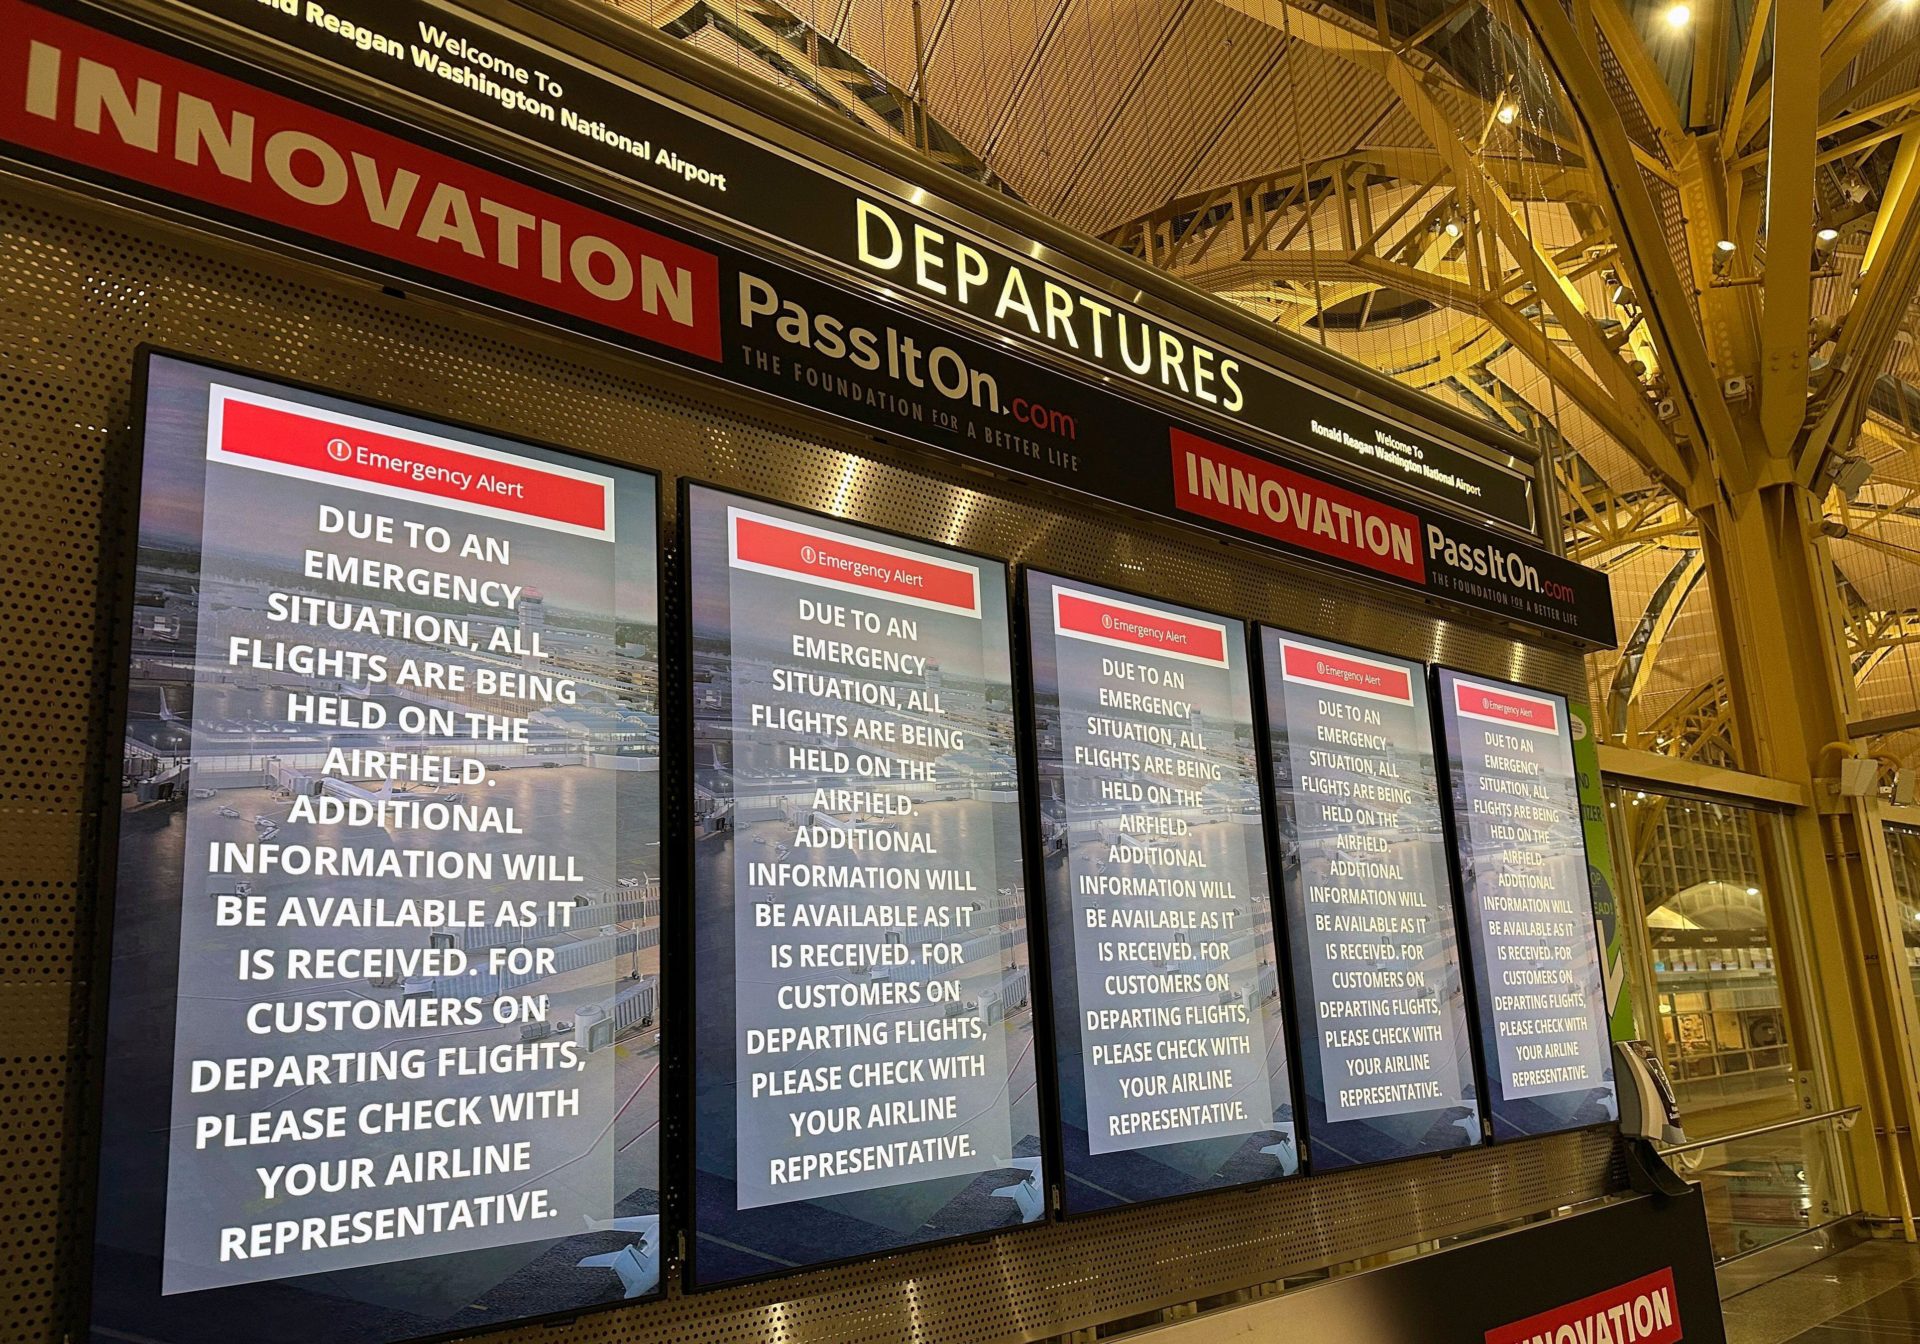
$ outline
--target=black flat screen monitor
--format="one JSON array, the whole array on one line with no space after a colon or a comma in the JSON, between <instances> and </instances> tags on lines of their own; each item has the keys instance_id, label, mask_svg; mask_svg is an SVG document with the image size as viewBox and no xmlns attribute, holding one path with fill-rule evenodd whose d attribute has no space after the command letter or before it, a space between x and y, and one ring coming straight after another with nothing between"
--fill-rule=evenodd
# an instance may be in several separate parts
<instances>
[{"instance_id":1,"label":"black flat screen monitor","mask_svg":"<svg viewBox=\"0 0 1920 1344\"><path fill-rule=\"evenodd\" d=\"M681 510L690 585L694 975L691 1283L702 1287L1039 1221L1045 1210L1005 566L987 558L695 484L686 487Z\"/></svg>"},{"instance_id":2,"label":"black flat screen monitor","mask_svg":"<svg viewBox=\"0 0 1920 1344\"><path fill-rule=\"evenodd\" d=\"M1052 1016L1059 1089L1064 1212L1074 1214L1271 1179L1298 1171L1287 1031L1263 824L1246 629L1241 621L1030 570L1025 577Z\"/></svg>"},{"instance_id":3,"label":"black flat screen monitor","mask_svg":"<svg viewBox=\"0 0 1920 1344\"><path fill-rule=\"evenodd\" d=\"M1296 1008L1301 1024L1300 1068L1311 1167L1325 1171L1474 1146L1483 1139L1424 666L1416 662L1261 626L1265 700Z\"/></svg>"},{"instance_id":4,"label":"black flat screen monitor","mask_svg":"<svg viewBox=\"0 0 1920 1344\"><path fill-rule=\"evenodd\" d=\"M1436 681L1445 746L1452 822L1476 998L1480 1051L1494 1139L1514 1139L1614 1122L1617 1113L1599 932L1593 909L1566 698L1556 694L1439 668Z\"/></svg>"},{"instance_id":5,"label":"black flat screen monitor","mask_svg":"<svg viewBox=\"0 0 1920 1344\"><path fill-rule=\"evenodd\" d=\"M222 1344L297 1337L312 1344L375 1344L561 1314L656 1293L662 1265L659 1135L661 869L656 478L648 472L158 353L144 363L143 451L123 743L114 761L118 827L92 1318L96 1339Z\"/></svg>"}]
</instances>

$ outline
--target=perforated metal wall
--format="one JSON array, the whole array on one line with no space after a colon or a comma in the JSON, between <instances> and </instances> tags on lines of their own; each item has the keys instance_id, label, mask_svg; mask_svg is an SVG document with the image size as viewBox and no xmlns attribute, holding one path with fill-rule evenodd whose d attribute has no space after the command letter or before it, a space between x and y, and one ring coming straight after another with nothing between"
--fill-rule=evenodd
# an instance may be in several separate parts
<instances>
[{"instance_id":1,"label":"perforated metal wall","mask_svg":"<svg viewBox=\"0 0 1920 1344\"><path fill-rule=\"evenodd\" d=\"M662 469L731 484L993 554L1415 656L1580 694L1579 659L1436 618L1434 610L1220 542L1056 506L1027 487L939 464L854 455L847 437L805 431L675 388L637 363L218 244L0 175L0 547L6 562L0 665L0 1041L0 1205L0 1339L50 1344L80 1330L91 1187L89 1047L97 963L93 850L103 800L97 785L115 657L111 605L130 484L131 373L142 340ZM623 1341L970 1341L1042 1339L1261 1284L1315 1268L1595 1197L1619 1184L1609 1136L1589 1133L1143 1209L739 1289L633 1307L512 1336L558 1344Z\"/></svg>"}]
</instances>

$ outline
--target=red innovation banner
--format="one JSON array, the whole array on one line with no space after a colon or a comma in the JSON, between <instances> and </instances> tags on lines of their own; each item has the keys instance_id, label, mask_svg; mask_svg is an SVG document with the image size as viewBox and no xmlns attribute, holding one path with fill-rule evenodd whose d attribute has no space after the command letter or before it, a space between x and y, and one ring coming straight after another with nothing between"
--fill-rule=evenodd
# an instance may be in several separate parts
<instances>
[{"instance_id":1,"label":"red innovation banner","mask_svg":"<svg viewBox=\"0 0 1920 1344\"><path fill-rule=\"evenodd\" d=\"M390 426L374 427L352 417L331 417L229 389L217 389L208 455L253 468L392 495L416 496L451 508L613 540L612 479L589 472L550 468L425 435L405 434Z\"/></svg>"},{"instance_id":2,"label":"red innovation banner","mask_svg":"<svg viewBox=\"0 0 1920 1344\"><path fill-rule=\"evenodd\" d=\"M16 145L403 264L709 359L721 358L718 265L716 256L390 135L162 54L17 0L0 0L0 135Z\"/></svg>"},{"instance_id":3,"label":"red innovation banner","mask_svg":"<svg viewBox=\"0 0 1920 1344\"><path fill-rule=\"evenodd\" d=\"M1170 429L1176 508L1312 550L1355 565L1418 584L1426 580L1417 519L1414 515L1175 427Z\"/></svg>"},{"instance_id":4,"label":"red innovation banner","mask_svg":"<svg viewBox=\"0 0 1920 1344\"><path fill-rule=\"evenodd\" d=\"M1485 1344L1671 1344L1684 1338L1672 1270L1664 1269L1588 1297L1485 1333Z\"/></svg>"}]
</instances>

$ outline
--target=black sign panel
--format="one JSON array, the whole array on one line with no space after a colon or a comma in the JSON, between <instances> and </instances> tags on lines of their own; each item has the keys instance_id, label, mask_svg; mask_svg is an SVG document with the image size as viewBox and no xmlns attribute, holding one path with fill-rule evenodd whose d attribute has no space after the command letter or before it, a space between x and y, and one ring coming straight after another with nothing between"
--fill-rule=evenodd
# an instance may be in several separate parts
<instances>
[{"instance_id":1,"label":"black sign panel","mask_svg":"<svg viewBox=\"0 0 1920 1344\"><path fill-rule=\"evenodd\" d=\"M1496 464L1426 433L1386 420L1244 356L1213 347L1174 324L961 229L935 212L880 196L492 25L425 0L333 0L323 8L293 0L192 0L194 7L226 17L377 82L411 92L803 249L937 307L962 312L1006 335L1228 421L1241 433L1266 434L1378 480L1443 501L1464 512L1532 531L1536 521L1532 476L1523 468Z\"/></svg>"},{"instance_id":2,"label":"black sign panel","mask_svg":"<svg viewBox=\"0 0 1920 1344\"><path fill-rule=\"evenodd\" d=\"M1561 695L1438 668L1434 678L1445 745L1449 799L1476 993L1481 1056L1495 1138L1518 1138L1614 1121L1617 1116L1600 934L1593 906L1566 701Z\"/></svg>"},{"instance_id":3,"label":"black sign panel","mask_svg":"<svg viewBox=\"0 0 1920 1344\"><path fill-rule=\"evenodd\" d=\"M1053 1022L1061 1113L1064 1207L1071 1214L1279 1177L1299 1170L1284 1008L1265 845L1245 625L1235 620L1030 570L1025 577Z\"/></svg>"},{"instance_id":4,"label":"black sign panel","mask_svg":"<svg viewBox=\"0 0 1920 1344\"><path fill-rule=\"evenodd\" d=\"M1007 575L999 562L697 485L685 488L682 513L689 576L694 810L693 1204L689 1280L700 1287L1040 1220L1045 1209L1013 706Z\"/></svg>"},{"instance_id":5,"label":"black sign panel","mask_svg":"<svg viewBox=\"0 0 1920 1344\"><path fill-rule=\"evenodd\" d=\"M545 321L1003 471L1221 532L1591 643L1613 641L1605 576L1455 518L1335 484L1154 414L1098 385L1023 360L1001 345L954 336L900 310L708 241L366 114L342 115L332 103L102 14L86 22L23 0L0 0L0 89L0 146L22 159L440 290Z\"/></svg>"},{"instance_id":6,"label":"black sign panel","mask_svg":"<svg viewBox=\"0 0 1920 1344\"><path fill-rule=\"evenodd\" d=\"M318 1344L377 1344L611 1304L661 1289L660 1046L661 831L655 476L639 471L158 354L147 361L139 531L118 823L92 1319L96 1338L190 1344L253 1342L276 1312Z\"/></svg>"},{"instance_id":7,"label":"black sign panel","mask_svg":"<svg viewBox=\"0 0 1920 1344\"><path fill-rule=\"evenodd\" d=\"M1414 662L1264 627L1260 631L1275 808L1279 824L1297 1013L1302 1021L1301 1065L1312 1167L1320 1171L1476 1145L1482 1134L1424 667Z\"/></svg>"},{"instance_id":8,"label":"black sign panel","mask_svg":"<svg viewBox=\"0 0 1920 1344\"><path fill-rule=\"evenodd\" d=\"M1263 1304L1229 1310L1245 1320L1219 1329L1246 1338L1338 1341L1347 1344L1726 1344L1702 1191L1695 1185L1676 1198L1633 1197L1359 1274L1343 1275Z\"/></svg>"}]
</instances>

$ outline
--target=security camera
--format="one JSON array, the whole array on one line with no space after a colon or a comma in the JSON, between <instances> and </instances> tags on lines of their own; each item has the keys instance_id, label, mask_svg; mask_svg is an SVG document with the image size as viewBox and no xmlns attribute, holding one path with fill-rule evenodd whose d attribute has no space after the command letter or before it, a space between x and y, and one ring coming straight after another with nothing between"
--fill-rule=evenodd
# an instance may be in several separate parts
<instances>
[{"instance_id":1,"label":"security camera","mask_svg":"<svg viewBox=\"0 0 1920 1344\"><path fill-rule=\"evenodd\" d=\"M1836 458L1830 472L1833 485L1850 501L1855 498L1873 475L1873 464L1864 457L1855 455Z\"/></svg>"}]
</instances>

